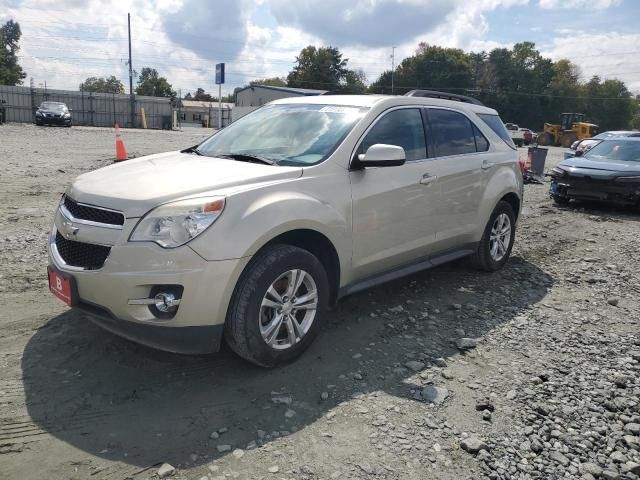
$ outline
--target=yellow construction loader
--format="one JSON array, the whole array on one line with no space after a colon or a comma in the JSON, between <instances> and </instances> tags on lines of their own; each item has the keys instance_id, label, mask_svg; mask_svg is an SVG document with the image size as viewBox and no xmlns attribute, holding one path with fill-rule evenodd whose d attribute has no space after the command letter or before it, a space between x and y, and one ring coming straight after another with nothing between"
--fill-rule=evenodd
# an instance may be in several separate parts
<instances>
[{"instance_id":1,"label":"yellow construction loader","mask_svg":"<svg viewBox=\"0 0 640 480\"><path fill-rule=\"evenodd\" d=\"M579 113L561 113L561 124L555 124L545 123L543 132L538 133L537 141L538 145L547 146L557 146L570 147L575 140L580 140L592 137L598 133L598 125L584 121L585 114Z\"/></svg>"}]
</instances>

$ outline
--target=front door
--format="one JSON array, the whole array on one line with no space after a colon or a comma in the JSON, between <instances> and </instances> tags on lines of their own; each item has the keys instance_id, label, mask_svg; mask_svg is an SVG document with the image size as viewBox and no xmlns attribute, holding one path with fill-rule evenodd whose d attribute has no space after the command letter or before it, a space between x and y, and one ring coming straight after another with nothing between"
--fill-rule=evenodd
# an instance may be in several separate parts
<instances>
[{"instance_id":1,"label":"front door","mask_svg":"<svg viewBox=\"0 0 640 480\"><path fill-rule=\"evenodd\" d=\"M356 151L363 154L373 144L389 144L404 147L407 161L403 166L367 168L350 172L353 212L353 256L352 261L354 281L414 261L431 253L430 249L436 238L436 229L432 218L434 202L437 198L435 177L429 177L430 163L427 153L422 112L420 108L402 108L385 111L372 125Z\"/></svg>"}]
</instances>

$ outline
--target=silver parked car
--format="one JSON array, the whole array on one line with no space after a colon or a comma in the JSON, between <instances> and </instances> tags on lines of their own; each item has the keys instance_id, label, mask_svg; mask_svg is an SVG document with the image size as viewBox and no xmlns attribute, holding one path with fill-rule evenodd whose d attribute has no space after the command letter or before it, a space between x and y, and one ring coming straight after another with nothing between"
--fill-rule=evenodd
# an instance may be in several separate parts
<instances>
[{"instance_id":1,"label":"silver parked car","mask_svg":"<svg viewBox=\"0 0 640 480\"><path fill-rule=\"evenodd\" d=\"M195 147L130 160L79 176L67 190L57 209L50 238L49 282L51 291L66 303L87 312L94 321L106 329L146 345L181 353L203 353L217 351L223 338L242 358L267 367L291 360L307 348L319 330L328 307L345 295L468 255L478 267L489 272L502 268L511 252L524 189L517 152L497 112L467 97L418 91L408 96L325 96L282 99L269 104L235 122Z\"/></svg>"}]
</instances>

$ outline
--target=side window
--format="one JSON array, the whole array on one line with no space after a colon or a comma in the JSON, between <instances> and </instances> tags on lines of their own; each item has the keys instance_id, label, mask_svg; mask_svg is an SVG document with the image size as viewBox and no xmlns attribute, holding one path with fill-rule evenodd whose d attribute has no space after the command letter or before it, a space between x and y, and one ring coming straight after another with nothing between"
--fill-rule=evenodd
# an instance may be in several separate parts
<instances>
[{"instance_id":1,"label":"side window","mask_svg":"<svg viewBox=\"0 0 640 480\"><path fill-rule=\"evenodd\" d=\"M476 125L472 123L472 126L474 133L476 145L476 150L479 152L486 152L489 148L489 143L485 136L482 134Z\"/></svg>"},{"instance_id":2,"label":"side window","mask_svg":"<svg viewBox=\"0 0 640 480\"><path fill-rule=\"evenodd\" d=\"M411 108L395 110L383 115L366 135L357 153L365 153L368 148L375 144L386 144L399 146L404 148L407 161L422 159L427 158L425 136L421 113L419 109Z\"/></svg>"},{"instance_id":3,"label":"side window","mask_svg":"<svg viewBox=\"0 0 640 480\"><path fill-rule=\"evenodd\" d=\"M475 134L472 128L472 124L466 116L454 111L437 109L429 109L429 115L431 130L431 137L437 156L445 156L467 154L476 152L476 143Z\"/></svg>"},{"instance_id":4,"label":"side window","mask_svg":"<svg viewBox=\"0 0 640 480\"><path fill-rule=\"evenodd\" d=\"M502 121L498 115L478 113L478 117L486 123L507 145L511 148L515 150L517 148L513 142Z\"/></svg>"}]
</instances>

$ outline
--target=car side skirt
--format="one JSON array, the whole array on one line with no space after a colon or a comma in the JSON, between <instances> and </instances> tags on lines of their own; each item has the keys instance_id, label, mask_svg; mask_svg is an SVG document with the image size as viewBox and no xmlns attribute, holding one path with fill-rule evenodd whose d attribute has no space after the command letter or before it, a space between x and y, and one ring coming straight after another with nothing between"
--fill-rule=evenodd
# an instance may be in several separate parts
<instances>
[{"instance_id":1,"label":"car side skirt","mask_svg":"<svg viewBox=\"0 0 640 480\"><path fill-rule=\"evenodd\" d=\"M340 288L338 295L338 299L373 287L394 280L422 271L471 255L477 250L479 244L474 242L462 246L453 250L448 250L426 257L420 258L412 262L374 275L352 283Z\"/></svg>"}]
</instances>

